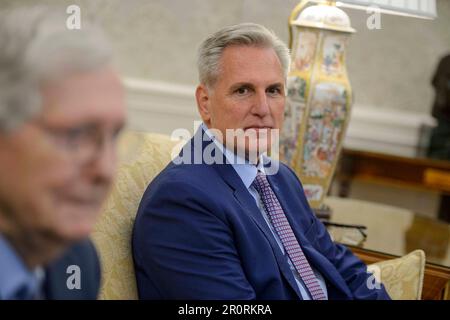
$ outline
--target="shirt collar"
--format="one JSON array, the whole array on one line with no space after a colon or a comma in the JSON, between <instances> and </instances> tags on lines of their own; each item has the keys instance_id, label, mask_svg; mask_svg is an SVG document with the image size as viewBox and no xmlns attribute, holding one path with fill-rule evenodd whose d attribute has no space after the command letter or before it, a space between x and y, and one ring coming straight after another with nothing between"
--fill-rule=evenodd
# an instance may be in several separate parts
<instances>
[{"instance_id":1,"label":"shirt collar","mask_svg":"<svg viewBox=\"0 0 450 320\"><path fill-rule=\"evenodd\" d=\"M225 156L227 160L232 166L248 190L257 176L258 171L265 173L264 164L268 162L269 158L265 155L260 155L260 157L257 166L251 164L248 160L244 159L227 148L216 138L211 130L209 130L205 123L201 123L202 128L208 136Z\"/></svg>"},{"instance_id":2,"label":"shirt collar","mask_svg":"<svg viewBox=\"0 0 450 320\"><path fill-rule=\"evenodd\" d=\"M43 279L42 275L43 273L41 268L36 268L35 270L31 271L27 268L23 261L17 254L13 248L0 232L0 299L13 299L18 290L24 287L28 287L28 292L32 293L37 292L40 285Z\"/></svg>"}]
</instances>

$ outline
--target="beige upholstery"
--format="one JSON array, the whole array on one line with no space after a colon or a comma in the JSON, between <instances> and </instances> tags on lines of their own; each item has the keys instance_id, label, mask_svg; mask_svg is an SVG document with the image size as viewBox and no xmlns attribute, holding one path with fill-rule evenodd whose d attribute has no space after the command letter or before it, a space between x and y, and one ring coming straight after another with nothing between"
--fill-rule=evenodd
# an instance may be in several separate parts
<instances>
[{"instance_id":1,"label":"beige upholstery","mask_svg":"<svg viewBox=\"0 0 450 320\"><path fill-rule=\"evenodd\" d=\"M102 265L102 285L99 299L137 299L137 293L131 251L131 233L134 220L142 195L150 181L169 163L172 150L175 146L174 152L180 150L181 146L179 142L170 141L170 137L164 135L132 132L126 132L121 139L119 149L120 159L117 177L110 196L107 201L101 216L95 228L92 238L99 251Z\"/></svg>"},{"instance_id":2,"label":"beige upholstery","mask_svg":"<svg viewBox=\"0 0 450 320\"><path fill-rule=\"evenodd\" d=\"M346 224L357 224L366 226L367 239L362 247L403 257L402 258L381 262L382 269L381 273L383 282L392 298L397 299L420 299L425 268L425 254L421 249L405 255L407 246L405 233L406 234L414 219L414 213L409 210L387 205L355 199L332 197L327 197L324 202L332 208L331 222ZM330 233L334 240L341 243L352 245L356 245L358 232L348 233L345 229L331 228Z\"/></svg>"},{"instance_id":3,"label":"beige upholstery","mask_svg":"<svg viewBox=\"0 0 450 320\"><path fill-rule=\"evenodd\" d=\"M368 266L368 270L372 272L377 280L384 284L388 293L393 300L420 300L422 292L424 272L425 270L425 254L423 250L416 250L400 258L383 261Z\"/></svg>"},{"instance_id":4,"label":"beige upholstery","mask_svg":"<svg viewBox=\"0 0 450 320\"><path fill-rule=\"evenodd\" d=\"M131 251L131 234L136 212L143 193L150 181L169 163L172 151L176 154L183 144L179 142L170 141L170 137L156 134L129 132L123 136L120 146L121 159L116 180L111 194L105 205L102 215L93 234L93 239L99 251L102 264L102 283L100 299L137 299L137 294ZM377 265L382 269L374 276L381 275L382 281L393 298L400 299L410 299L419 298L422 286L424 261L423 252L414 252L402 258L382 262Z\"/></svg>"}]
</instances>

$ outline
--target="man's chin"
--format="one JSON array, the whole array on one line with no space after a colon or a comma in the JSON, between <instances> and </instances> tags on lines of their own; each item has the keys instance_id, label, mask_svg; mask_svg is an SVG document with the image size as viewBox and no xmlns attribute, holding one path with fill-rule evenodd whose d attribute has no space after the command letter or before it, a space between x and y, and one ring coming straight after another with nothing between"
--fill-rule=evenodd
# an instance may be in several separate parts
<instances>
[{"instance_id":1,"label":"man's chin","mask_svg":"<svg viewBox=\"0 0 450 320\"><path fill-rule=\"evenodd\" d=\"M61 217L61 222L59 230L59 234L61 238L68 242L74 242L82 240L88 237L92 232L94 228L98 215L98 209L90 211L79 213L73 213L69 215Z\"/></svg>"},{"instance_id":2,"label":"man's chin","mask_svg":"<svg viewBox=\"0 0 450 320\"><path fill-rule=\"evenodd\" d=\"M59 237L60 237L62 242L69 244L84 240L85 239L89 237L92 232L94 228L94 224L92 223L78 223L76 224L68 225L61 229L59 233Z\"/></svg>"}]
</instances>

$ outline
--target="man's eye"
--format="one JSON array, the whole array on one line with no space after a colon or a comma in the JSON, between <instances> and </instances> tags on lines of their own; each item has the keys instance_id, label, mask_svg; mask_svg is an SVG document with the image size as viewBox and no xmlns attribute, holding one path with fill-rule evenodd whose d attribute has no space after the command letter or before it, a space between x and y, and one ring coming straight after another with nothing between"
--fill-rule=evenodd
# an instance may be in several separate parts
<instances>
[{"instance_id":1,"label":"man's eye","mask_svg":"<svg viewBox=\"0 0 450 320\"><path fill-rule=\"evenodd\" d=\"M277 87L273 87L275 88L270 88L267 90L269 94L273 95L277 95L281 94L281 89Z\"/></svg>"},{"instance_id":2,"label":"man's eye","mask_svg":"<svg viewBox=\"0 0 450 320\"><path fill-rule=\"evenodd\" d=\"M80 127L68 129L65 133L65 136L69 143L79 143L91 138L95 130L90 126L86 126L84 127Z\"/></svg>"},{"instance_id":3,"label":"man's eye","mask_svg":"<svg viewBox=\"0 0 450 320\"><path fill-rule=\"evenodd\" d=\"M112 138L114 139L112 140L117 140L119 138L123 131L123 127L119 127L121 128L116 128L118 129L114 130Z\"/></svg>"},{"instance_id":4,"label":"man's eye","mask_svg":"<svg viewBox=\"0 0 450 320\"><path fill-rule=\"evenodd\" d=\"M240 95L244 95L249 93L249 89L245 87L240 87L242 88L238 88L235 92Z\"/></svg>"}]
</instances>

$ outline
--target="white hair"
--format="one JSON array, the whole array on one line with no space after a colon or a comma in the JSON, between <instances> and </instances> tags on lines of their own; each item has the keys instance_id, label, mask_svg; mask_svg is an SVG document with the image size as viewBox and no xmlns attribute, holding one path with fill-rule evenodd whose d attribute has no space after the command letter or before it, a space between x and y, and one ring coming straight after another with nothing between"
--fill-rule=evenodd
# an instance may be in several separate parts
<instances>
[{"instance_id":1,"label":"white hair","mask_svg":"<svg viewBox=\"0 0 450 320\"><path fill-rule=\"evenodd\" d=\"M220 72L220 62L224 49L229 46L251 46L267 48L273 48L282 66L284 77L286 78L289 71L290 61L290 55L289 50L283 41L278 38L274 32L261 25L252 23L243 23L223 28L206 39L199 47L197 65L198 65L199 81L203 84L210 88L215 84Z\"/></svg>"},{"instance_id":2,"label":"white hair","mask_svg":"<svg viewBox=\"0 0 450 320\"><path fill-rule=\"evenodd\" d=\"M108 64L112 57L112 52L106 39L102 32L87 20L83 19L80 30L69 30L66 26L66 20L68 16L63 8L59 9L42 6L32 6L0 11L0 131L7 131L17 127L40 112L41 108L41 99L39 89L39 85L46 81L55 80L71 72L86 71L92 70Z\"/></svg>"}]
</instances>

